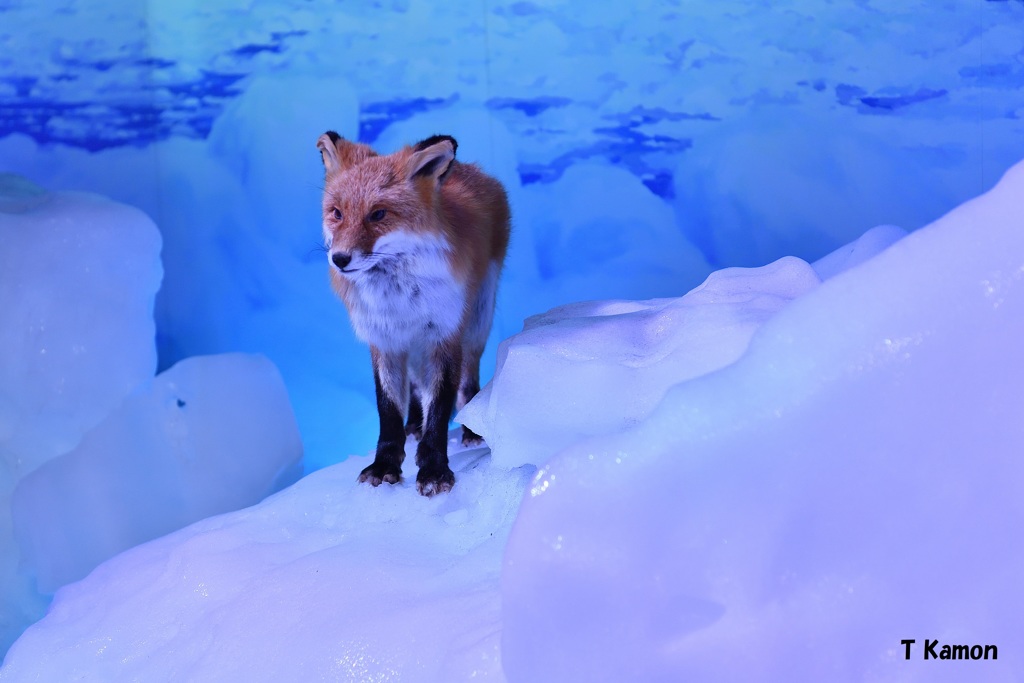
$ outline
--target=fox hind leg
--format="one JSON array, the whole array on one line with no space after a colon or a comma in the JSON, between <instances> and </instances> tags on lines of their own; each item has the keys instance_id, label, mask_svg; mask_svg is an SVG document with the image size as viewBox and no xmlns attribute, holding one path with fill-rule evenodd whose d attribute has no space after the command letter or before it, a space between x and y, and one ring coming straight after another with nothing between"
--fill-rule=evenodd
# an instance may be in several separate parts
<instances>
[{"instance_id":1,"label":"fox hind leg","mask_svg":"<svg viewBox=\"0 0 1024 683\"><path fill-rule=\"evenodd\" d=\"M456 405L459 411L479 392L479 368L483 347L464 349L459 390ZM482 437L474 432L468 427L463 424L461 441L463 446L471 447L482 445L483 441Z\"/></svg>"},{"instance_id":2,"label":"fox hind leg","mask_svg":"<svg viewBox=\"0 0 1024 683\"><path fill-rule=\"evenodd\" d=\"M464 340L463 357L457 402L457 408L461 410L479 391L479 374L480 360L492 327L496 301L497 285L500 266L497 261L491 261L486 274L477 293L471 313ZM462 445L467 446L477 446L483 443L483 438L464 425L462 431Z\"/></svg>"}]
</instances>

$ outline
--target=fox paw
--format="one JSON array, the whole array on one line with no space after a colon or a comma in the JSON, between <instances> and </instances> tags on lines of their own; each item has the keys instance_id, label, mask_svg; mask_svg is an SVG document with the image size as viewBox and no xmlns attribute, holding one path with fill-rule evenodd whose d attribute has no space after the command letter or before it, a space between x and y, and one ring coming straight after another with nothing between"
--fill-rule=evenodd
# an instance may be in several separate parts
<instances>
[{"instance_id":1,"label":"fox paw","mask_svg":"<svg viewBox=\"0 0 1024 683\"><path fill-rule=\"evenodd\" d=\"M395 484L401 482L401 471L400 467L392 464L375 462L361 471L358 480L361 483L369 483L376 488L382 483Z\"/></svg>"},{"instance_id":2,"label":"fox paw","mask_svg":"<svg viewBox=\"0 0 1024 683\"><path fill-rule=\"evenodd\" d=\"M417 477L417 489L421 495L429 497L450 491L455 483L455 478L453 473L448 466L426 466L420 468Z\"/></svg>"},{"instance_id":3,"label":"fox paw","mask_svg":"<svg viewBox=\"0 0 1024 683\"><path fill-rule=\"evenodd\" d=\"M464 447L473 447L482 446L484 443L483 437L477 434L467 427L463 425L462 430L462 435L461 442Z\"/></svg>"}]
</instances>

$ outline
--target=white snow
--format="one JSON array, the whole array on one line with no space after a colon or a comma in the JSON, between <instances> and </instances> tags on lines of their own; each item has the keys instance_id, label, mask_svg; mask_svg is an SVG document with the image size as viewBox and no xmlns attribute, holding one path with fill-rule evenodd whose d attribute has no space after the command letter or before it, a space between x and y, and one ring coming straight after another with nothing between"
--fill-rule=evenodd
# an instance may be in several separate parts
<instances>
[{"instance_id":1,"label":"white snow","mask_svg":"<svg viewBox=\"0 0 1024 683\"><path fill-rule=\"evenodd\" d=\"M82 578L99 563L126 548L213 514L250 505L298 477L302 446L283 382L271 361L259 356L227 355L188 359L153 379L156 365L154 298L161 280L160 235L152 221L138 210L92 194L45 191L14 175L0 175L0 649L5 649L29 623L41 617L50 594L64 583Z\"/></svg>"},{"instance_id":2,"label":"white snow","mask_svg":"<svg viewBox=\"0 0 1024 683\"><path fill-rule=\"evenodd\" d=\"M459 450L453 437L451 451L458 484L450 494L427 500L415 491L415 444L410 440L402 485L373 488L355 483L366 458L354 458L313 474L255 507L202 521L178 532L127 551L104 564L84 580L61 589L47 618L30 628L11 649L0 672L1 681L40 680L327 680L338 681L433 680L438 681L501 680L500 653L501 610L498 583L505 538L534 468L507 471L489 464L485 449Z\"/></svg>"},{"instance_id":3,"label":"white snow","mask_svg":"<svg viewBox=\"0 0 1024 683\"><path fill-rule=\"evenodd\" d=\"M157 363L152 301L161 279L160 236L151 220L138 210L89 193L50 193L12 174L0 174L0 649L13 640L26 624L41 615L44 602L18 570L18 552L14 546L10 515L10 496L18 481L41 464L70 449L138 384L152 377Z\"/></svg>"},{"instance_id":4,"label":"white snow","mask_svg":"<svg viewBox=\"0 0 1024 683\"><path fill-rule=\"evenodd\" d=\"M320 470L255 507L209 519L121 554L59 592L49 615L29 629L7 654L0 680L246 679L591 681L595 680L840 681L1019 680L1024 662L1012 648L1024 634L1023 552L1013 540L1024 522L1019 454L1024 448L1018 355L1024 315L1024 162L990 192L888 247L878 233L842 253L876 251L871 259L835 259L823 284L805 262L788 258L760 269L728 269L678 301L581 303L535 319L530 325L550 354L521 377L515 400L534 406L521 414L523 427L557 409L574 437L531 478L532 466L508 469L478 449L453 452L457 484L450 495L429 499L414 494L411 442L402 486L374 488L354 484L364 458ZM529 388L586 356L591 364L572 379L613 404L630 390L652 406L631 428L620 424L596 437L577 425L572 395L555 408L527 396ZM696 359L667 351L683 327L700 328L697 310L707 309L711 334L723 324L728 305L760 325L751 336L729 331L722 342L690 347L711 368L721 364L718 346L744 339L735 362L695 376L677 370ZM921 661L924 638L957 644L996 644L999 660L955 665ZM604 380L607 374L648 364L661 372L616 386ZM913 660L904 660L902 638L919 642ZM667 389L661 376L671 369L684 379ZM506 359L493 384L501 386L512 363ZM688 315L657 316L674 304Z\"/></svg>"},{"instance_id":5,"label":"white snow","mask_svg":"<svg viewBox=\"0 0 1024 683\"><path fill-rule=\"evenodd\" d=\"M908 233L898 226L890 225L880 225L867 231L863 235L852 242L837 249L811 264L818 276L823 279L828 279L871 258L880 253L904 237Z\"/></svg>"},{"instance_id":6,"label":"white snow","mask_svg":"<svg viewBox=\"0 0 1024 683\"><path fill-rule=\"evenodd\" d=\"M18 482L11 504L14 532L26 567L36 577L39 590L45 593L84 577L101 562L126 549L213 515L247 506L297 479L303 449L283 382L274 365L262 356L228 354L185 359L130 396L70 452L54 458Z\"/></svg>"},{"instance_id":7,"label":"white snow","mask_svg":"<svg viewBox=\"0 0 1024 683\"><path fill-rule=\"evenodd\" d=\"M46 460L73 447L85 431L94 426L137 385L153 376L156 368L155 326L153 319L153 299L161 281L160 235L152 221L137 209L86 193L48 193L17 177L7 174L0 175L0 416L0 453L20 477Z\"/></svg>"},{"instance_id":8,"label":"white snow","mask_svg":"<svg viewBox=\"0 0 1024 683\"><path fill-rule=\"evenodd\" d=\"M1024 663L1015 645L1024 639L1024 552L1017 540L1024 521L1020 482L1024 474L1020 344L1024 329L1024 166L1019 164L991 191L796 300L763 325L740 360L718 372L673 387L651 415L636 428L576 444L549 461L532 483L509 541L502 578L502 661L510 681L554 680L879 681L1021 680ZM925 637L952 644L996 644L999 661L955 663L922 662ZM905 661L902 638L919 642L911 661Z\"/></svg>"},{"instance_id":9,"label":"white snow","mask_svg":"<svg viewBox=\"0 0 1024 683\"><path fill-rule=\"evenodd\" d=\"M502 342L495 377L455 418L486 439L496 463L509 467L527 463L541 465L557 452L584 437L615 433L646 418L671 386L727 366L742 355L755 331L789 302L818 286L819 278L807 263L791 256L759 268L728 268L712 273L703 284L681 298L644 301L597 301L563 306L525 321L524 331Z\"/></svg>"},{"instance_id":10,"label":"white snow","mask_svg":"<svg viewBox=\"0 0 1024 683\"><path fill-rule=\"evenodd\" d=\"M318 216L322 168L312 142L328 127L387 149L438 132L457 136L460 160L479 161L508 186L515 224L482 379L495 367L499 340L519 333L526 318L573 301L614 300L561 308L512 342L496 391L557 405L570 398L563 429L550 411L535 423L513 425L530 407L489 399L477 418L490 425L497 463L540 461L588 436L613 442L627 425L643 425L675 381L712 393L707 406L734 410L699 437L712 445L749 422L728 378L753 372L745 386L757 399L763 387L752 377L782 363L763 350L765 334L784 328L803 340L811 321L790 330L789 315L907 249L900 230L882 226L853 241L867 227L890 221L911 230L986 188L1024 154L1023 2L747 1L677 3L495 0L480 8L415 0L364 3L288 0L270 3L62 3L0 3L0 171L18 172L49 188L92 191L144 210L160 227L166 276L154 308L161 367L198 354L262 353L281 370L302 436L307 472L371 448L378 428L368 350L357 340L326 279ZM9 510L14 482L46 460L69 450L153 372L151 296L159 281L158 236L138 212L79 195L47 195L6 178L0 191L0 540L0 651L44 605L28 574L18 574ZM63 202L86 222L107 211L150 231L71 258L65 249L101 230L90 227L35 252L5 230L23 220L55 240L61 222L34 224ZM739 293L717 273L708 283L738 298L704 305L681 295L725 265L762 266L788 254L812 261L811 270L790 258L775 264L800 280L779 283L762 268L744 271L756 289ZM816 370L839 373L848 332L831 307L812 323L826 337L800 357ZM888 287L898 273L884 272L862 296L885 307L911 307L916 298ZM703 402L659 423L670 432L709 421ZM582 353L609 354L603 361L565 358L561 335ZM61 276L96 274L99 263L104 276L65 287ZM933 314L958 319L956 296ZM552 388L555 371L586 379ZM140 333L141 345L119 334L121 321ZM112 257L130 251L139 257L136 281L130 263ZM803 390L780 377L771 391ZM896 335L886 348L917 348ZM702 319L710 326L703 341L692 326ZM88 344L53 344L79 334ZM871 421L848 429L872 434ZM1007 361L1007 382L1020 372ZM983 276L996 293L1000 278ZM132 299L116 304L104 292Z\"/></svg>"},{"instance_id":11,"label":"white snow","mask_svg":"<svg viewBox=\"0 0 1024 683\"><path fill-rule=\"evenodd\" d=\"M499 349L496 376L456 418L487 439L495 462L509 467L527 463L538 465L579 438L616 432L645 418L671 386L727 366L742 355L756 329L792 300L815 288L822 279L830 278L879 254L908 233L897 226L883 225L868 230L861 237L809 265L797 257L785 257L761 268L728 268L713 272L703 284L680 298L643 301L596 301L565 305L525 320L523 331L503 341Z\"/></svg>"}]
</instances>

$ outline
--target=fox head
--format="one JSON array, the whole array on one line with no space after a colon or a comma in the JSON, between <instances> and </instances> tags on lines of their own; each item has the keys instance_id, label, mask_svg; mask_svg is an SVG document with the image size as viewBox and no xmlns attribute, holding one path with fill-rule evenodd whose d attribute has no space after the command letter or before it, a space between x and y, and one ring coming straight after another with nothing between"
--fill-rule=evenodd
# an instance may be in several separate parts
<instances>
[{"instance_id":1,"label":"fox head","mask_svg":"<svg viewBox=\"0 0 1024 683\"><path fill-rule=\"evenodd\" d=\"M348 141L329 130L316 141L325 169L325 182L322 206L322 222L324 239L333 268L351 281L370 271L386 268L388 263L402 257L410 244L443 243L443 223L437 214L439 189L454 161L457 144L451 136L435 136L386 156L379 155L366 145Z\"/></svg>"}]
</instances>

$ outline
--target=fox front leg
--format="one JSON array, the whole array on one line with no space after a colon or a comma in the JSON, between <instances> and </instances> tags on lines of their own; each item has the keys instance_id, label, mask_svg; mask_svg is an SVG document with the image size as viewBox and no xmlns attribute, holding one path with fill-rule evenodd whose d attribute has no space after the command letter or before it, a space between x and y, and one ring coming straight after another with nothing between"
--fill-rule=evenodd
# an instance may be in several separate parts
<instances>
[{"instance_id":1,"label":"fox front leg","mask_svg":"<svg viewBox=\"0 0 1024 683\"><path fill-rule=\"evenodd\" d=\"M430 378L421 389L421 400L425 415L422 438L417 447L416 462L419 468L417 479L417 489L422 495L431 496L449 491L454 485L455 477L449 466L447 454L448 434L448 425L459 387L461 364L461 347L457 342L442 345L432 352L430 362Z\"/></svg>"},{"instance_id":2,"label":"fox front leg","mask_svg":"<svg viewBox=\"0 0 1024 683\"><path fill-rule=\"evenodd\" d=\"M359 482L366 482L376 487L382 483L394 484L401 482L401 466L405 456L405 431L403 421L403 409L408 400L408 385L406 356L402 354L387 354L371 346L371 355L373 362L377 404L380 426L379 436L374 462L363 470L359 477Z\"/></svg>"}]
</instances>

